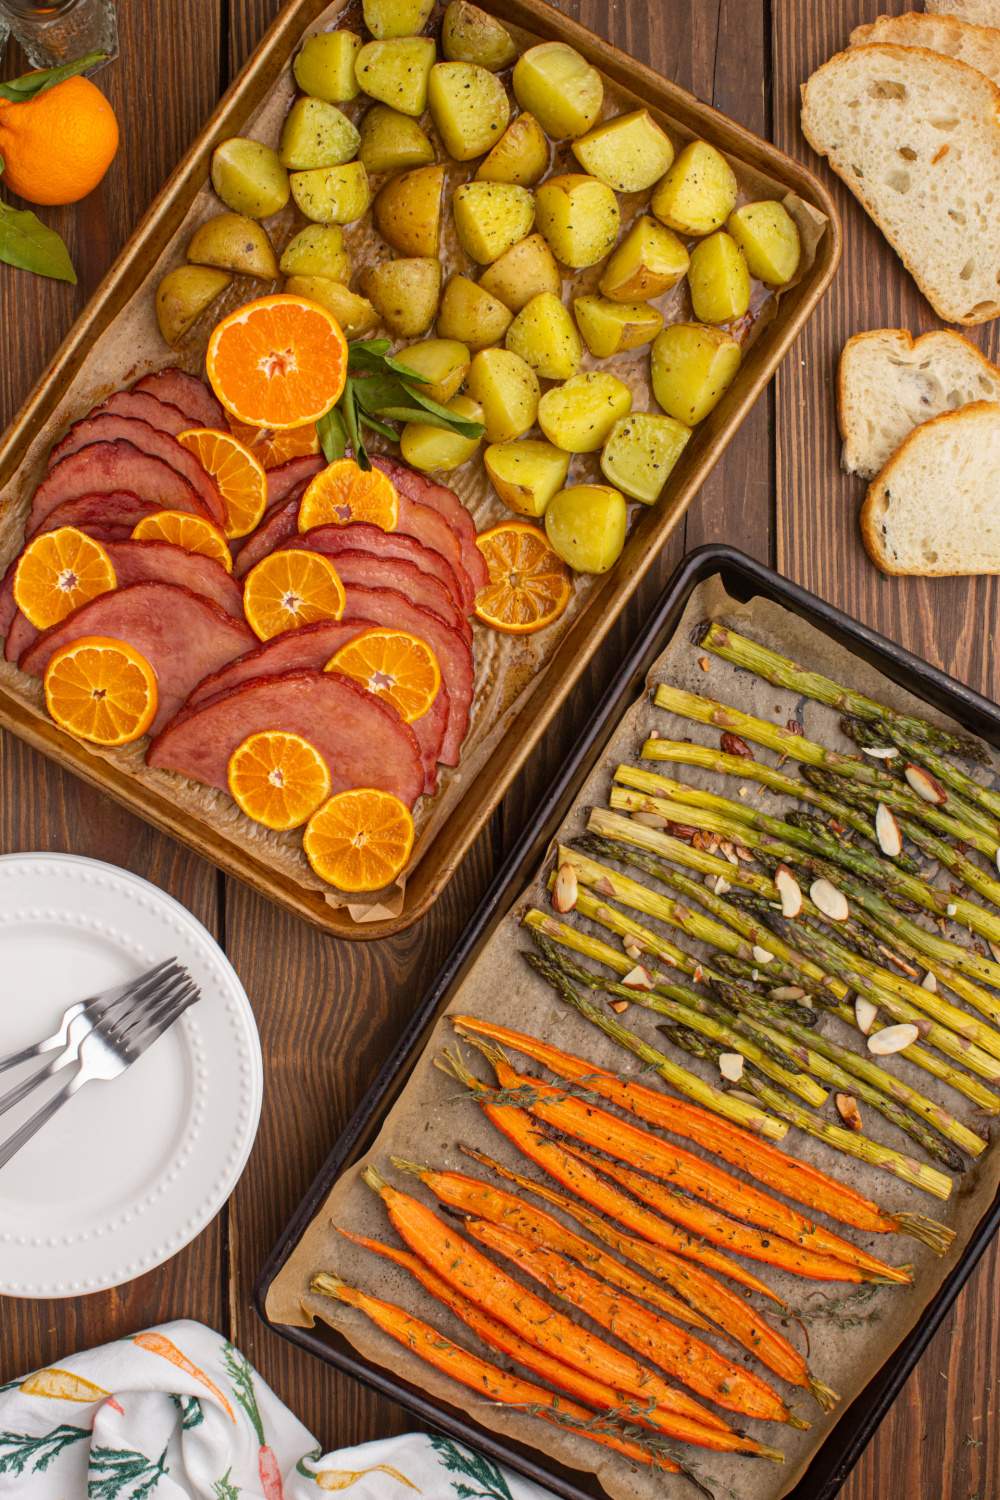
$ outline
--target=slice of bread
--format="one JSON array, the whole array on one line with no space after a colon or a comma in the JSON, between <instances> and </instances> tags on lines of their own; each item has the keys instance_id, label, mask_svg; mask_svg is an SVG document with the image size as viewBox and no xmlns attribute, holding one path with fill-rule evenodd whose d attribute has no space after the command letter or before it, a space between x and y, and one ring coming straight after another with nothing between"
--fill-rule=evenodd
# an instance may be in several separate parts
<instances>
[{"instance_id":1,"label":"slice of bread","mask_svg":"<svg viewBox=\"0 0 1000 1500\"><path fill-rule=\"evenodd\" d=\"M889 240L942 320L976 325L1000 315L1000 236L996 235L1000 200L1000 88L965 63L923 49L884 45L856 46L831 58L802 87L802 128L810 144L829 161Z\"/></svg>"},{"instance_id":2,"label":"slice of bread","mask_svg":"<svg viewBox=\"0 0 1000 1500\"><path fill-rule=\"evenodd\" d=\"M886 573L940 576L1000 573L1000 505L996 496L1000 469L1000 402L977 402L928 421L912 431L869 488L860 516L863 540L873 562Z\"/></svg>"},{"instance_id":3,"label":"slice of bread","mask_svg":"<svg viewBox=\"0 0 1000 1500\"><path fill-rule=\"evenodd\" d=\"M924 48L964 62L1000 84L1000 29L968 24L951 16L940 16L911 12L898 16L881 16L873 23L855 28L850 35L850 46L885 44Z\"/></svg>"},{"instance_id":4,"label":"slice of bread","mask_svg":"<svg viewBox=\"0 0 1000 1500\"><path fill-rule=\"evenodd\" d=\"M915 340L907 330L881 329L854 335L843 347L838 369L838 419L843 442L842 467L867 479L875 477L915 426L976 401L1000 402L1000 370L964 337L952 331L932 331Z\"/></svg>"},{"instance_id":5,"label":"slice of bread","mask_svg":"<svg viewBox=\"0 0 1000 1500\"><path fill-rule=\"evenodd\" d=\"M926 0L925 9L929 13L953 15L966 22L989 27L1000 28L1000 0Z\"/></svg>"}]
</instances>

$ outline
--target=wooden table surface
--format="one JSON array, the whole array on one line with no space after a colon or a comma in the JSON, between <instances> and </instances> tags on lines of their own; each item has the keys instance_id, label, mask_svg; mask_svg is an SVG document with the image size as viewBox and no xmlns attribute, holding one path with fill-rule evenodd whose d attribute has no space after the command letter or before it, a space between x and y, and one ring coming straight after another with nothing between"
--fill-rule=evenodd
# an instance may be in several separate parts
<instances>
[{"instance_id":1,"label":"wooden table surface","mask_svg":"<svg viewBox=\"0 0 1000 1500\"><path fill-rule=\"evenodd\" d=\"M66 1302L4 1302L0 1308L0 1382L68 1353L173 1317L199 1318L236 1341L327 1448L406 1429L406 1414L284 1343L259 1323L250 1304L255 1275L414 1005L481 897L500 856L520 829L659 590L685 551L709 540L734 543L992 697L999 696L993 637L999 594L995 582L887 580L866 561L855 525L861 487L840 473L833 398L836 355L847 335L879 326L931 329L937 321L870 222L807 148L798 126L799 82L845 43L851 28L885 9L907 9L900 0L689 0L562 0L573 16L751 129L770 138L830 180L843 214L846 254L834 285L578 689L548 741L428 919L397 939L376 944L334 942L279 911L9 737L0 738L0 851L67 850L109 861L144 875L180 899L218 936L251 995L263 1042L267 1087L259 1138L244 1177L225 1211L193 1244L164 1267L112 1292ZM76 290L0 267L0 426L9 422L132 228L280 7L277 0L125 0L119 5L122 57L99 77L120 115L123 146L104 184L77 208L42 213L66 235L81 278ZM1000 1364L1000 1318L994 1286L1000 1271L1000 1245L993 1245L843 1491L844 1500L997 1500L1000 1444L995 1420ZM973 334L997 358L1000 332Z\"/></svg>"}]
</instances>

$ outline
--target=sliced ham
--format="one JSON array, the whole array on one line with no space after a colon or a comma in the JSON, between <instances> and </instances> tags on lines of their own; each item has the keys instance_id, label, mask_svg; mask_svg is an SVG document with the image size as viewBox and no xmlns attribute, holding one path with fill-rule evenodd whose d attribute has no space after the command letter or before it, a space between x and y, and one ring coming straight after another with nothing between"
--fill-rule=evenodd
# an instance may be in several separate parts
<instances>
[{"instance_id":1,"label":"sliced ham","mask_svg":"<svg viewBox=\"0 0 1000 1500\"><path fill-rule=\"evenodd\" d=\"M125 490L106 493L87 494L64 502L52 510L39 528L39 532L48 532L64 525L75 526L100 540L106 539L104 534L113 530L121 532L121 536L109 539L126 539L140 520L161 510L162 506L152 501L141 499Z\"/></svg>"},{"instance_id":2,"label":"sliced ham","mask_svg":"<svg viewBox=\"0 0 1000 1500\"><path fill-rule=\"evenodd\" d=\"M369 587L396 589L416 604L434 613L457 631L471 644L472 636L468 622L443 585L410 562L365 551L346 550L338 552L332 560L344 585L360 584ZM308 537L314 533L295 537L279 550L321 550L310 545Z\"/></svg>"},{"instance_id":3,"label":"sliced ham","mask_svg":"<svg viewBox=\"0 0 1000 1500\"><path fill-rule=\"evenodd\" d=\"M192 709L222 694L232 692L245 682L256 678L279 675L296 670L321 671L339 648L372 627L370 621L347 618L337 621L320 621L285 633L257 647L200 683L188 699L187 708ZM420 746L425 775L424 792L431 793L436 789L438 760L447 725L448 709L447 691L443 682L428 712L410 724Z\"/></svg>"},{"instance_id":4,"label":"sliced ham","mask_svg":"<svg viewBox=\"0 0 1000 1500\"><path fill-rule=\"evenodd\" d=\"M265 516L292 496L292 491L299 492L318 473L326 466L326 459L320 454L299 456L271 469L267 473L267 500Z\"/></svg>"},{"instance_id":5,"label":"sliced ham","mask_svg":"<svg viewBox=\"0 0 1000 1500\"><path fill-rule=\"evenodd\" d=\"M406 466L389 457L382 455L372 460L392 481L399 493L406 494L409 499L435 511L443 517L459 538L462 562L477 592L488 584L488 571L483 558L476 544L476 528L471 515L459 497L453 490Z\"/></svg>"},{"instance_id":6,"label":"sliced ham","mask_svg":"<svg viewBox=\"0 0 1000 1500\"><path fill-rule=\"evenodd\" d=\"M19 665L27 674L41 678L54 651L83 636L98 635L126 641L147 658L156 673L159 697L158 710L150 732L154 735L175 716L197 683L255 645L255 638L247 625L230 617L216 604L174 583L144 582L104 594L79 609L61 623L42 633L22 656Z\"/></svg>"},{"instance_id":7,"label":"sliced ham","mask_svg":"<svg viewBox=\"0 0 1000 1500\"><path fill-rule=\"evenodd\" d=\"M91 445L125 441L149 456L162 460L184 477L199 496L208 515L220 526L225 523L225 506L216 483L193 454L189 452L171 435L143 421L106 412L87 417L74 424L50 453L49 471L63 459Z\"/></svg>"},{"instance_id":8,"label":"sliced ham","mask_svg":"<svg viewBox=\"0 0 1000 1500\"><path fill-rule=\"evenodd\" d=\"M246 538L236 555L235 570L237 577L243 577L263 558L297 535L297 517L300 496L296 496L269 512L254 532Z\"/></svg>"},{"instance_id":9,"label":"sliced ham","mask_svg":"<svg viewBox=\"0 0 1000 1500\"><path fill-rule=\"evenodd\" d=\"M188 426L220 428L227 431L229 424L225 411L205 382L175 367L171 367L143 377L133 385L132 390L148 394L179 409L189 419Z\"/></svg>"},{"instance_id":10,"label":"sliced ham","mask_svg":"<svg viewBox=\"0 0 1000 1500\"><path fill-rule=\"evenodd\" d=\"M138 449L128 441L92 444L70 455L49 472L35 492L26 531L29 536L42 529L50 514L64 502L97 495L125 491L150 504L152 510L178 509L214 520L194 487L171 465Z\"/></svg>"},{"instance_id":11,"label":"sliced ham","mask_svg":"<svg viewBox=\"0 0 1000 1500\"><path fill-rule=\"evenodd\" d=\"M300 535L302 543L332 557L344 551L363 551L386 557L397 558L414 564L423 572L437 579L445 588L455 603L462 608L462 591L453 569L440 554L425 546L414 537L402 532L386 532L372 524L355 522L347 525L326 525Z\"/></svg>"},{"instance_id":12,"label":"sliced ham","mask_svg":"<svg viewBox=\"0 0 1000 1500\"><path fill-rule=\"evenodd\" d=\"M115 392L93 410L90 415L113 414L121 417L143 421L152 427L176 437L180 433L196 425L178 408L142 392L133 390Z\"/></svg>"},{"instance_id":13,"label":"sliced ham","mask_svg":"<svg viewBox=\"0 0 1000 1500\"><path fill-rule=\"evenodd\" d=\"M226 789L228 761L236 748L251 734L267 730L284 730L302 736L314 745L329 765L333 793L366 785L392 793L411 807L420 795L425 780L419 747L412 730L389 705L339 673L301 671L248 680L231 693L217 695L199 708L181 713L151 745L146 759L152 767L174 771L207 785Z\"/></svg>"}]
</instances>

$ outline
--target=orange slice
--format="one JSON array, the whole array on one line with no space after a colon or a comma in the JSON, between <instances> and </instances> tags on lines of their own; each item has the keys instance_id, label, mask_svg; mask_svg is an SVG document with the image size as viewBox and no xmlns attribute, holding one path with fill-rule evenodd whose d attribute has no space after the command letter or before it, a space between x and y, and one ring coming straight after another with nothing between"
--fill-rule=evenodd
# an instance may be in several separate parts
<instances>
[{"instance_id":1,"label":"orange slice","mask_svg":"<svg viewBox=\"0 0 1000 1500\"><path fill-rule=\"evenodd\" d=\"M175 510L165 510L142 518L132 531L132 539L142 541L162 541L178 546L184 550L206 556L218 562L230 573L233 568L233 556L223 533L212 523L202 517Z\"/></svg>"},{"instance_id":2,"label":"orange slice","mask_svg":"<svg viewBox=\"0 0 1000 1500\"><path fill-rule=\"evenodd\" d=\"M343 391L347 372L348 345L339 324L324 308L303 298L281 294L251 301L222 320L211 333L206 356L207 375L217 397L232 415L248 425L283 430L315 423L333 407Z\"/></svg>"},{"instance_id":3,"label":"orange slice","mask_svg":"<svg viewBox=\"0 0 1000 1500\"><path fill-rule=\"evenodd\" d=\"M322 619L340 619L346 600L345 591L333 563L326 556L306 550L282 550L266 556L248 573L244 587L244 612L248 623L262 641L290 629Z\"/></svg>"},{"instance_id":4,"label":"orange slice","mask_svg":"<svg viewBox=\"0 0 1000 1500\"><path fill-rule=\"evenodd\" d=\"M367 522L387 531L395 531L398 521L398 493L389 478L378 469L362 470L353 459L341 459L333 462L313 478L301 500L298 517L298 527L301 533L319 525Z\"/></svg>"},{"instance_id":5,"label":"orange slice","mask_svg":"<svg viewBox=\"0 0 1000 1500\"><path fill-rule=\"evenodd\" d=\"M14 600L22 613L36 629L44 630L64 619L79 606L116 587L116 575L111 559L103 546L84 532L68 526L38 536L28 543L18 562L13 581Z\"/></svg>"},{"instance_id":6,"label":"orange slice","mask_svg":"<svg viewBox=\"0 0 1000 1500\"><path fill-rule=\"evenodd\" d=\"M406 865L412 849L414 834L413 817L403 802L392 794L377 789L364 788L345 791L331 797L309 820L303 836L303 847L312 869L320 878L346 892L366 892L380 889L394 880Z\"/></svg>"},{"instance_id":7,"label":"orange slice","mask_svg":"<svg viewBox=\"0 0 1000 1500\"><path fill-rule=\"evenodd\" d=\"M122 746L145 735L155 716L158 700L156 675L149 661L125 641L99 636L76 639L54 653L46 669L44 686L47 708L57 724L78 737L103 746Z\"/></svg>"},{"instance_id":8,"label":"orange slice","mask_svg":"<svg viewBox=\"0 0 1000 1500\"><path fill-rule=\"evenodd\" d=\"M245 536L259 524L267 503L267 480L263 464L244 444L230 434L214 429L191 428L179 434L176 440L197 458L198 462L215 481L223 500L226 514L225 534L231 538Z\"/></svg>"},{"instance_id":9,"label":"orange slice","mask_svg":"<svg viewBox=\"0 0 1000 1500\"><path fill-rule=\"evenodd\" d=\"M252 734L233 751L228 764L228 786L233 799L246 815L270 829L284 831L304 824L330 794L330 774L326 762L313 745L301 736L290 732L272 730Z\"/></svg>"},{"instance_id":10,"label":"orange slice","mask_svg":"<svg viewBox=\"0 0 1000 1500\"><path fill-rule=\"evenodd\" d=\"M524 634L535 632L554 622L565 610L572 592L570 571L550 546L543 532L526 522L506 521L479 535L477 545L487 565L490 581L477 595L475 605L476 617L495 629L509 633Z\"/></svg>"},{"instance_id":11,"label":"orange slice","mask_svg":"<svg viewBox=\"0 0 1000 1500\"><path fill-rule=\"evenodd\" d=\"M340 648L327 664L325 670L344 673L390 703L407 723L418 719L430 708L440 688L441 674L435 653L423 639L405 632L386 628L374 628L364 632Z\"/></svg>"},{"instance_id":12,"label":"orange slice","mask_svg":"<svg viewBox=\"0 0 1000 1500\"><path fill-rule=\"evenodd\" d=\"M320 450L319 434L314 423L299 427L278 431L268 428L250 426L234 420L232 425L235 437L254 453L266 470L279 466L293 458L317 454Z\"/></svg>"}]
</instances>

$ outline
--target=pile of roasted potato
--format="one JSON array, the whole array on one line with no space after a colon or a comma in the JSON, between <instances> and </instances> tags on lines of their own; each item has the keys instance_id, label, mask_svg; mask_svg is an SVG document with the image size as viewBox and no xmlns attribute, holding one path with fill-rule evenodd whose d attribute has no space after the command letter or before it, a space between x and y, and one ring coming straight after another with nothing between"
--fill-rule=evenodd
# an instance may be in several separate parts
<instances>
[{"instance_id":1,"label":"pile of roasted potato","mask_svg":"<svg viewBox=\"0 0 1000 1500\"><path fill-rule=\"evenodd\" d=\"M307 37L293 63L299 95L285 119L278 148L240 137L220 144L212 158L212 184L227 209L200 226L188 246L188 264L168 273L158 289L157 310L164 338L175 344L237 273L274 281L329 308L352 339L380 328L407 345L402 356L434 400L485 427L484 466L499 497L518 514L542 519L553 548L578 571L602 573L614 563L625 541L628 501L656 502L695 425L710 413L737 373L754 280L778 289L795 277L802 251L795 222L779 201L739 202L738 181L726 157L704 140L676 145L646 110L603 119L602 76L580 53L562 42L543 42L520 53L504 25L466 0L451 0L437 40L424 33L433 0L363 0L368 39L344 29ZM403 459L422 470L450 470L475 458L480 442L427 423L409 423L400 434ZM659 411L634 412L632 388L613 372L615 357L650 344L650 382ZM360 268L354 284L343 230L369 211L388 253ZM291 201L309 223L293 235L278 258L261 220L281 213ZM604 484L566 484L575 454L598 454ZM692 317L665 323L664 303L684 279ZM460 249L459 269L445 276L441 248L446 234Z\"/></svg>"}]
</instances>

